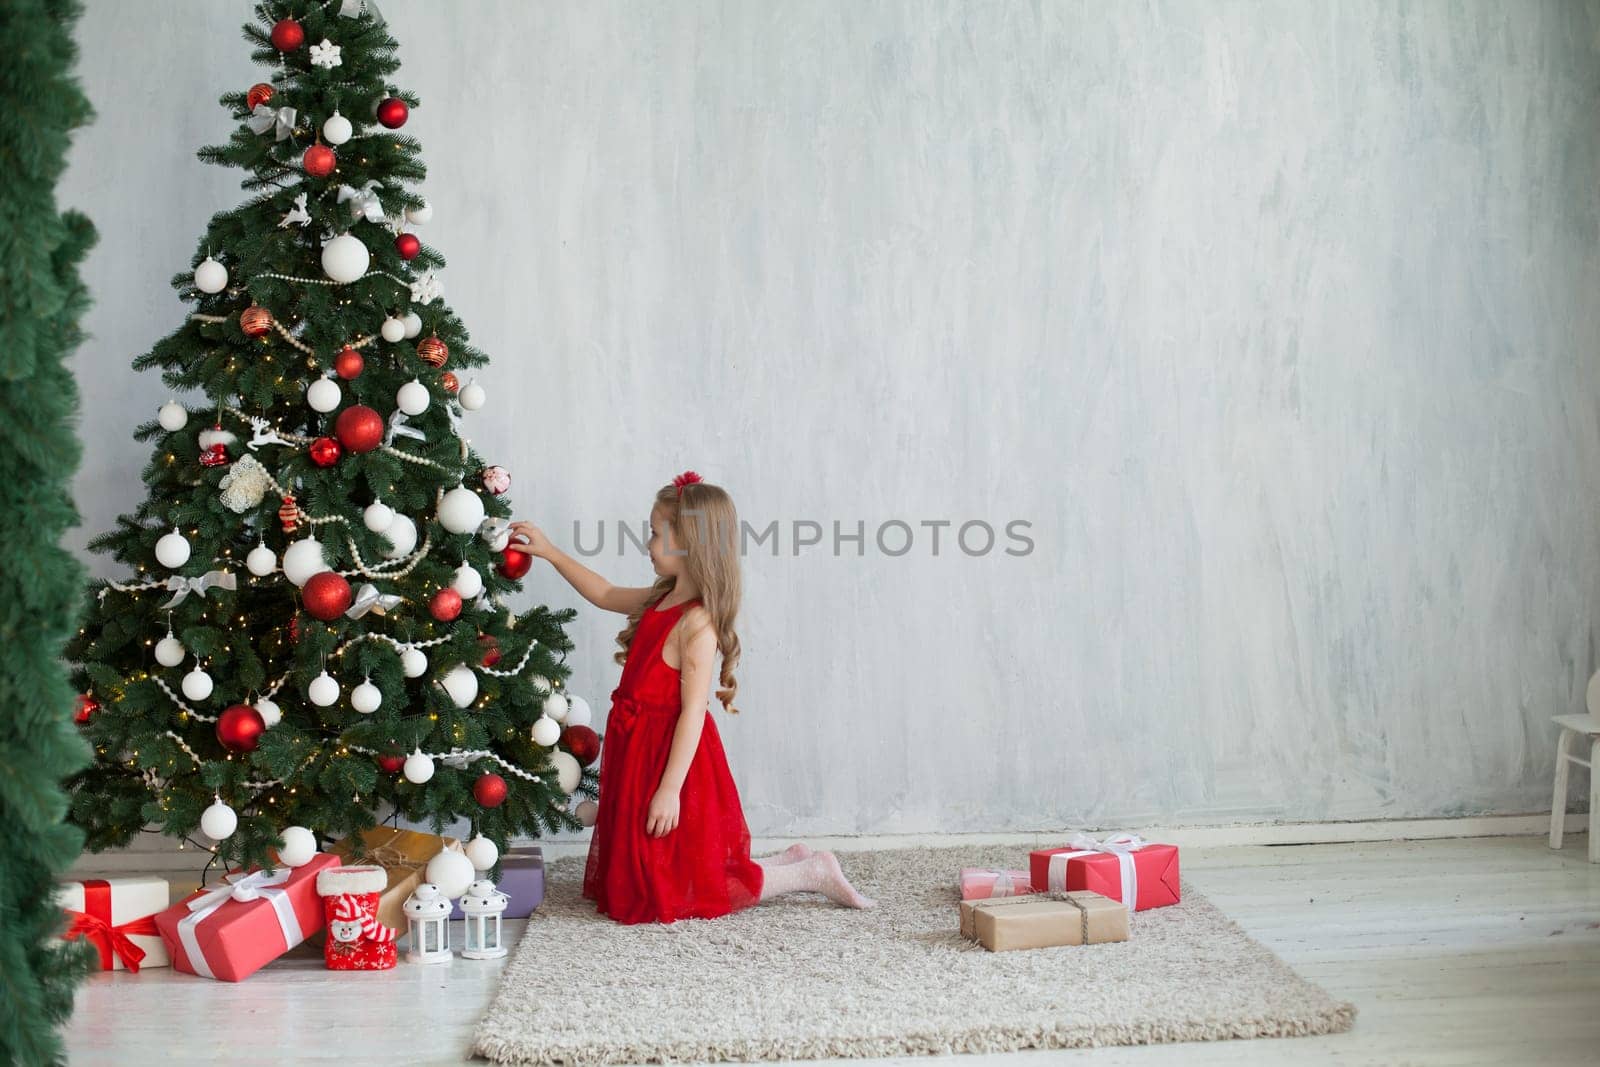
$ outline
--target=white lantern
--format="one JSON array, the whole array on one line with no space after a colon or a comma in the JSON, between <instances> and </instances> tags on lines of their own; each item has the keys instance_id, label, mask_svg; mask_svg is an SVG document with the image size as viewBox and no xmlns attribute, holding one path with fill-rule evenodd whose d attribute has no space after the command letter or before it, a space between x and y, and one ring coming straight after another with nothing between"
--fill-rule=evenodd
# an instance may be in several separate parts
<instances>
[{"instance_id":1,"label":"white lantern","mask_svg":"<svg viewBox=\"0 0 1600 1067\"><path fill-rule=\"evenodd\" d=\"M183 428L188 423L188 414L186 409L175 400L170 400L159 409L158 418L160 425L169 432L174 432Z\"/></svg>"},{"instance_id":2,"label":"white lantern","mask_svg":"<svg viewBox=\"0 0 1600 1067\"><path fill-rule=\"evenodd\" d=\"M186 656L186 650L182 644L175 636L169 627L168 634L157 643L154 650L157 661L162 665L168 667L174 667L180 664Z\"/></svg>"},{"instance_id":3,"label":"white lantern","mask_svg":"<svg viewBox=\"0 0 1600 1067\"><path fill-rule=\"evenodd\" d=\"M425 202L419 207L406 208L404 213L407 221L417 225L423 225L430 221L433 215L433 210L429 202Z\"/></svg>"},{"instance_id":4,"label":"white lantern","mask_svg":"<svg viewBox=\"0 0 1600 1067\"><path fill-rule=\"evenodd\" d=\"M403 773L405 778L414 784L423 784L430 780L435 771L433 760L425 754L417 750L407 757L403 766Z\"/></svg>"},{"instance_id":5,"label":"white lantern","mask_svg":"<svg viewBox=\"0 0 1600 1067\"><path fill-rule=\"evenodd\" d=\"M282 564L285 575L295 586L302 587L314 575L330 569L324 556L323 547L314 537L308 537L291 545L284 555Z\"/></svg>"},{"instance_id":6,"label":"white lantern","mask_svg":"<svg viewBox=\"0 0 1600 1067\"><path fill-rule=\"evenodd\" d=\"M380 333L384 340L393 343L405 338L405 327L403 321L399 318L391 316L385 319L380 329Z\"/></svg>"},{"instance_id":7,"label":"white lantern","mask_svg":"<svg viewBox=\"0 0 1600 1067\"><path fill-rule=\"evenodd\" d=\"M214 803L205 809L200 818L200 828L207 836L217 841L224 840L236 831L238 820L236 812L221 800L219 795L214 797Z\"/></svg>"},{"instance_id":8,"label":"white lantern","mask_svg":"<svg viewBox=\"0 0 1600 1067\"><path fill-rule=\"evenodd\" d=\"M531 736L534 743L543 747L553 746L559 741L561 734L561 728L559 724L547 716L541 716L532 727Z\"/></svg>"},{"instance_id":9,"label":"white lantern","mask_svg":"<svg viewBox=\"0 0 1600 1067\"><path fill-rule=\"evenodd\" d=\"M321 707L331 706L339 700L340 691L338 683L325 669L308 685L308 696L312 703Z\"/></svg>"},{"instance_id":10,"label":"white lantern","mask_svg":"<svg viewBox=\"0 0 1600 1067\"><path fill-rule=\"evenodd\" d=\"M448 532L455 534L468 534L477 530L486 515L484 505L479 494L461 484L443 495L438 510L438 519Z\"/></svg>"},{"instance_id":11,"label":"white lantern","mask_svg":"<svg viewBox=\"0 0 1600 1067\"><path fill-rule=\"evenodd\" d=\"M223 265L209 256L194 270L194 281L196 288L205 293L212 294L220 292L226 287L228 280L228 272Z\"/></svg>"},{"instance_id":12,"label":"white lantern","mask_svg":"<svg viewBox=\"0 0 1600 1067\"><path fill-rule=\"evenodd\" d=\"M568 727L577 726L589 726L592 722L592 710L586 699L571 693L567 694L568 710L565 722Z\"/></svg>"},{"instance_id":13,"label":"white lantern","mask_svg":"<svg viewBox=\"0 0 1600 1067\"><path fill-rule=\"evenodd\" d=\"M363 523L369 531L378 532L383 532L392 524L395 516L394 510L379 500L375 500L372 504L367 506L363 513Z\"/></svg>"},{"instance_id":14,"label":"white lantern","mask_svg":"<svg viewBox=\"0 0 1600 1067\"><path fill-rule=\"evenodd\" d=\"M464 959L484 960L504 957L507 953L502 936L502 919L509 902L508 896L495 888L491 881L480 879L472 883L465 895L460 898L459 905L465 917L464 941L462 955Z\"/></svg>"},{"instance_id":15,"label":"white lantern","mask_svg":"<svg viewBox=\"0 0 1600 1067\"><path fill-rule=\"evenodd\" d=\"M335 282L348 283L359 280L366 272L370 263L369 251L359 239L348 233L335 238L324 246L321 257L322 268L327 276Z\"/></svg>"},{"instance_id":16,"label":"white lantern","mask_svg":"<svg viewBox=\"0 0 1600 1067\"><path fill-rule=\"evenodd\" d=\"M476 411L482 408L486 402L486 391L472 379L459 390L458 401L461 407L467 411Z\"/></svg>"},{"instance_id":17,"label":"white lantern","mask_svg":"<svg viewBox=\"0 0 1600 1067\"><path fill-rule=\"evenodd\" d=\"M175 527L157 541L155 552L157 559L163 566L174 569L182 566L190 558L191 550L189 543Z\"/></svg>"},{"instance_id":18,"label":"white lantern","mask_svg":"<svg viewBox=\"0 0 1600 1067\"><path fill-rule=\"evenodd\" d=\"M447 673L440 682L458 708L467 708L478 695L478 680L475 672L464 664L458 664Z\"/></svg>"},{"instance_id":19,"label":"white lantern","mask_svg":"<svg viewBox=\"0 0 1600 1067\"><path fill-rule=\"evenodd\" d=\"M467 563L463 562L456 570L452 582L452 587L464 600L473 598L483 591L484 583L481 574Z\"/></svg>"},{"instance_id":20,"label":"white lantern","mask_svg":"<svg viewBox=\"0 0 1600 1067\"><path fill-rule=\"evenodd\" d=\"M321 128L323 140L329 144L336 146L346 143L353 134L353 127L349 120L336 111L325 120Z\"/></svg>"},{"instance_id":21,"label":"white lantern","mask_svg":"<svg viewBox=\"0 0 1600 1067\"><path fill-rule=\"evenodd\" d=\"M454 957L449 945L449 918L452 910L450 902L433 883L426 882L419 885L403 904L403 911L407 919L409 946L407 957L409 962L424 963L448 963Z\"/></svg>"},{"instance_id":22,"label":"white lantern","mask_svg":"<svg viewBox=\"0 0 1600 1067\"><path fill-rule=\"evenodd\" d=\"M552 692L545 697L542 706L542 710L545 715L559 723L566 719L568 712L568 703L565 697L559 692Z\"/></svg>"},{"instance_id":23,"label":"white lantern","mask_svg":"<svg viewBox=\"0 0 1600 1067\"><path fill-rule=\"evenodd\" d=\"M185 696L191 700L198 701L204 701L210 696L213 690L213 680L198 664L182 679L181 688Z\"/></svg>"},{"instance_id":24,"label":"white lantern","mask_svg":"<svg viewBox=\"0 0 1600 1067\"><path fill-rule=\"evenodd\" d=\"M275 553L261 542L249 552L246 558L246 565L251 574L262 577L272 574L277 568L277 558Z\"/></svg>"},{"instance_id":25,"label":"white lantern","mask_svg":"<svg viewBox=\"0 0 1600 1067\"><path fill-rule=\"evenodd\" d=\"M369 677L353 689L351 696L351 703L354 710L362 714L370 714L378 710L382 702L382 694L380 689L372 683Z\"/></svg>"},{"instance_id":26,"label":"white lantern","mask_svg":"<svg viewBox=\"0 0 1600 1067\"><path fill-rule=\"evenodd\" d=\"M282 720L282 712L279 706L271 699L263 697L255 702L254 707L261 716L265 727L270 729Z\"/></svg>"},{"instance_id":27,"label":"white lantern","mask_svg":"<svg viewBox=\"0 0 1600 1067\"><path fill-rule=\"evenodd\" d=\"M401 665L405 677L414 678L422 676L428 670L428 661L426 655L418 647L407 645L401 653Z\"/></svg>"},{"instance_id":28,"label":"white lantern","mask_svg":"<svg viewBox=\"0 0 1600 1067\"><path fill-rule=\"evenodd\" d=\"M306 395L307 403L314 411L325 414L334 411L341 403L342 397L340 389L330 376L324 376L311 384L307 389Z\"/></svg>"},{"instance_id":29,"label":"white lantern","mask_svg":"<svg viewBox=\"0 0 1600 1067\"><path fill-rule=\"evenodd\" d=\"M404 328L404 339L416 338L420 333L423 325L420 316L415 312L409 312L402 317Z\"/></svg>"},{"instance_id":30,"label":"white lantern","mask_svg":"<svg viewBox=\"0 0 1600 1067\"><path fill-rule=\"evenodd\" d=\"M394 519L384 533L391 543L391 547L381 553L386 559L398 559L409 555L416 546L418 533L415 523L407 515L396 513Z\"/></svg>"},{"instance_id":31,"label":"white lantern","mask_svg":"<svg viewBox=\"0 0 1600 1067\"><path fill-rule=\"evenodd\" d=\"M427 388L415 378L398 389L396 397L396 404L403 413L409 416L416 416L421 414L428 408L430 400Z\"/></svg>"}]
</instances>

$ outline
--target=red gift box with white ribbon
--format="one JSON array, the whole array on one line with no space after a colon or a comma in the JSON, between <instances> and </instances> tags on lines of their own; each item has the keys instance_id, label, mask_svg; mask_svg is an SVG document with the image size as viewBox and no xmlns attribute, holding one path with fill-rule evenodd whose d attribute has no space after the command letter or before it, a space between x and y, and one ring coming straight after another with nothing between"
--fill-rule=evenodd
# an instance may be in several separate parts
<instances>
[{"instance_id":1,"label":"red gift box with white ribbon","mask_svg":"<svg viewBox=\"0 0 1600 1067\"><path fill-rule=\"evenodd\" d=\"M315 885L319 871L340 865L340 856L319 852L300 867L230 872L219 887L199 891L157 915L156 922L176 970L222 981L240 981L323 928L323 906Z\"/></svg>"},{"instance_id":2,"label":"red gift box with white ribbon","mask_svg":"<svg viewBox=\"0 0 1600 1067\"><path fill-rule=\"evenodd\" d=\"M60 883L56 890L56 901L67 913L68 925L62 936L65 940L85 939L96 948L100 970L124 970L137 974L141 968L169 966L169 958L154 921L155 915L168 906L170 897L169 883L160 877L138 876L103 879L86 879Z\"/></svg>"},{"instance_id":3,"label":"red gift box with white ribbon","mask_svg":"<svg viewBox=\"0 0 1600 1067\"><path fill-rule=\"evenodd\" d=\"M1030 874L1033 887L1039 892L1088 890L1128 904L1130 912L1179 903L1181 899L1178 849L1175 845L1150 843L1131 833L1116 833L1098 841L1086 834L1075 835L1065 848L1035 850L1030 853Z\"/></svg>"}]
</instances>

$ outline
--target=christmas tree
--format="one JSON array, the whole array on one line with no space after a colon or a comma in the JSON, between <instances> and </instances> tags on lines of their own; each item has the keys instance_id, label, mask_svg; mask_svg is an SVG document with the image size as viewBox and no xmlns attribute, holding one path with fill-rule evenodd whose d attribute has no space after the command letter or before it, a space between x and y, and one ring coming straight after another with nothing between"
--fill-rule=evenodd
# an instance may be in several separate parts
<instances>
[{"instance_id":1,"label":"christmas tree","mask_svg":"<svg viewBox=\"0 0 1600 1067\"><path fill-rule=\"evenodd\" d=\"M124 580L93 583L86 625L67 650L91 713L84 727L98 756L75 782L72 812L94 850L124 843L146 825L183 838L200 829L229 863L272 863L290 828L295 852L310 832L327 839L369 828L389 813L437 828L465 816L502 849L510 837L582 825L569 809L573 792L594 793L595 740L585 702L565 695L568 610L514 614L502 604L530 562L507 538L509 476L474 453L459 424L486 401L483 388L460 373L488 362L441 298L442 257L411 232L433 214L415 188L425 175L418 142L402 131L418 99L394 83L397 44L374 6L359 0L287 0L258 6L244 32L268 78L220 99L237 125L228 143L199 150L202 161L243 169L250 200L212 218L187 271L172 281L193 312L133 366L157 369L179 396L134 435L154 444L143 503L90 545L130 569Z\"/></svg>"},{"instance_id":2,"label":"christmas tree","mask_svg":"<svg viewBox=\"0 0 1600 1067\"><path fill-rule=\"evenodd\" d=\"M70 30L80 11L75 1L30 0L0 6L0 48L9 59L0 69L0 110L27 120L0 122L0 156L10 164L0 199L0 293L4 294L0 329L0 465L5 471L4 567L0 567L0 602L5 608L0 651L0 821L8 830L0 839L0 1064L56 1063L62 1056L55 1028L71 1011L74 981L94 960L83 942L69 945L57 939L65 920L52 895L53 880L77 859L83 835L63 822L68 802L61 781L87 764L89 753L69 718L74 700L60 652L79 621L83 566L57 543L63 530L79 521L67 488L81 458L72 424L78 408L78 389L63 361L81 341L77 323L88 302L77 266L95 238L94 228L82 214L58 211L53 190L64 166L70 131L92 117L87 101L70 72L76 55Z\"/></svg>"}]
</instances>

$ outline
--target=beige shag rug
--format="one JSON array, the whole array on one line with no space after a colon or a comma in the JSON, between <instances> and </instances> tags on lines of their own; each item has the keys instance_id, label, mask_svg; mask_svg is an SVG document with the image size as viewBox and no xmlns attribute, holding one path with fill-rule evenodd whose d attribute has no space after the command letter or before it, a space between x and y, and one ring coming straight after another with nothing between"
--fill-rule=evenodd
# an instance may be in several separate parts
<instances>
[{"instance_id":1,"label":"beige shag rug","mask_svg":"<svg viewBox=\"0 0 1600 1067\"><path fill-rule=\"evenodd\" d=\"M1129 943L992 953L959 937L956 878L962 866L1016 867L1025 849L986 847L837 853L848 877L880 906L867 912L840 908L811 893L777 898L728 917L623 927L597 915L581 894L582 856L552 862L548 897L529 924L475 1038L475 1054L502 1063L587 1064L895 1056L1326 1034L1349 1029L1356 1011L1299 976L1186 884L1183 904L1136 913Z\"/></svg>"}]
</instances>

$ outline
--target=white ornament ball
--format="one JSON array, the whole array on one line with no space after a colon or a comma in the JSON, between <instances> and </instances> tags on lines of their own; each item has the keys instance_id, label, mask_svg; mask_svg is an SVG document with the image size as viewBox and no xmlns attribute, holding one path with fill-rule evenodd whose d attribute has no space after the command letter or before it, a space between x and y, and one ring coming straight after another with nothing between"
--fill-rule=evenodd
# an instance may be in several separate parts
<instances>
[{"instance_id":1,"label":"white ornament ball","mask_svg":"<svg viewBox=\"0 0 1600 1067\"><path fill-rule=\"evenodd\" d=\"M448 898L454 898L463 895L477 877L472 862L460 848L446 848L431 859L425 869L425 879L438 887L441 894Z\"/></svg>"},{"instance_id":2,"label":"white ornament ball","mask_svg":"<svg viewBox=\"0 0 1600 1067\"><path fill-rule=\"evenodd\" d=\"M499 850L493 841L479 834L464 846L464 852L476 871L487 871L494 867L499 858Z\"/></svg>"},{"instance_id":3,"label":"white ornament ball","mask_svg":"<svg viewBox=\"0 0 1600 1067\"><path fill-rule=\"evenodd\" d=\"M325 120L321 128L322 137L328 144L336 146L346 143L353 135L353 127L349 120L336 111Z\"/></svg>"},{"instance_id":4,"label":"white ornament ball","mask_svg":"<svg viewBox=\"0 0 1600 1067\"><path fill-rule=\"evenodd\" d=\"M209 255L194 271L194 281L196 288L207 294L214 294L220 292L226 287L228 280L227 268Z\"/></svg>"},{"instance_id":5,"label":"white ornament ball","mask_svg":"<svg viewBox=\"0 0 1600 1067\"><path fill-rule=\"evenodd\" d=\"M550 754L551 761L557 772L559 784L562 791L570 795L577 789L581 779L581 766L575 757L562 750L556 750Z\"/></svg>"},{"instance_id":6,"label":"white ornament ball","mask_svg":"<svg viewBox=\"0 0 1600 1067\"><path fill-rule=\"evenodd\" d=\"M559 741L561 734L561 727L556 721L546 716L541 716L532 727L531 734L534 743L543 747L553 746Z\"/></svg>"},{"instance_id":7,"label":"white ornament ball","mask_svg":"<svg viewBox=\"0 0 1600 1067\"><path fill-rule=\"evenodd\" d=\"M429 406L430 398L427 388L416 379L401 386L396 395L396 404L403 413L409 416L421 415Z\"/></svg>"},{"instance_id":8,"label":"white ornament ball","mask_svg":"<svg viewBox=\"0 0 1600 1067\"><path fill-rule=\"evenodd\" d=\"M409 678L421 677L428 670L428 661L426 655L419 649L413 646L408 646L401 654L401 662L404 675Z\"/></svg>"},{"instance_id":9,"label":"white ornament ball","mask_svg":"<svg viewBox=\"0 0 1600 1067\"><path fill-rule=\"evenodd\" d=\"M283 846L277 850L278 860L287 867L298 867L310 862L319 851L315 836L309 829L299 826L289 826L282 831Z\"/></svg>"},{"instance_id":10,"label":"white ornament ball","mask_svg":"<svg viewBox=\"0 0 1600 1067\"><path fill-rule=\"evenodd\" d=\"M402 321L404 325L404 338L409 339L415 338L420 334L423 325L420 316L415 312L408 312L403 316Z\"/></svg>"},{"instance_id":11,"label":"white ornament ball","mask_svg":"<svg viewBox=\"0 0 1600 1067\"><path fill-rule=\"evenodd\" d=\"M307 388L306 397L308 405L315 411L325 414L334 411L341 403L342 395L338 385L328 376L314 382Z\"/></svg>"},{"instance_id":12,"label":"white ornament ball","mask_svg":"<svg viewBox=\"0 0 1600 1067\"><path fill-rule=\"evenodd\" d=\"M585 799L576 806L575 815L585 827L591 827L595 825L598 815L598 804L593 800Z\"/></svg>"},{"instance_id":13,"label":"white ornament ball","mask_svg":"<svg viewBox=\"0 0 1600 1067\"><path fill-rule=\"evenodd\" d=\"M396 317L391 316L385 319L380 329L380 333L384 340L393 343L405 338L405 327L403 321Z\"/></svg>"},{"instance_id":14,"label":"white ornament ball","mask_svg":"<svg viewBox=\"0 0 1600 1067\"><path fill-rule=\"evenodd\" d=\"M433 759L419 751L414 751L406 760L403 766L403 775L409 781L415 784L423 784L430 780L435 770Z\"/></svg>"},{"instance_id":15,"label":"white ornament ball","mask_svg":"<svg viewBox=\"0 0 1600 1067\"><path fill-rule=\"evenodd\" d=\"M478 695L478 679L476 673L469 667L464 664L458 664L445 674L440 682L458 708L467 708Z\"/></svg>"},{"instance_id":16,"label":"white ornament ball","mask_svg":"<svg viewBox=\"0 0 1600 1067\"><path fill-rule=\"evenodd\" d=\"M459 485L445 494L438 509L438 519L448 532L455 534L467 534L475 532L485 517L485 508L481 497L471 489Z\"/></svg>"},{"instance_id":17,"label":"white ornament ball","mask_svg":"<svg viewBox=\"0 0 1600 1067\"><path fill-rule=\"evenodd\" d=\"M586 700L580 696L568 694L567 698L569 706L565 722L568 727L577 726L588 726L592 724L592 709Z\"/></svg>"},{"instance_id":18,"label":"white ornament ball","mask_svg":"<svg viewBox=\"0 0 1600 1067\"><path fill-rule=\"evenodd\" d=\"M363 523L369 531L378 532L384 531L393 523L395 515L394 510L380 500L376 500L363 511Z\"/></svg>"},{"instance_id":19,"label":"white ornament ball","mask_svg":"<svg viewBox=\"0 0 1600 1067\"><path fill-rule=\"evenodd\" d=\"M472 380L460 389L457 399L460 405L465 411L476 411L482 408L486 401L486 394L484 389Z\"/></svg>"},{"instance_id":20,"label":"white ornament ball","mask_svg":"<svg viewBox=\"0 0 1600 1067\"><path fill-rule=\"evenodd\" d=\"M205 701L213 691L214 683L209 675L197 665L183 678L181 685L182 692L188 699L196 701Z\"/></svg>"},{"instance_id":21,"label":"white ornament ball","mask_svg":"<svg viewBox=\"0 0 1600 1067\"><path fill-rule=\"evenodd\" d=\"M263 543L260 543L246 555L246 565L251 574L259 577L263 577L271 574L277 569L277 558L275 553Z\"/></svg>"},{"instance_id":22,"label":"white ornament ball","mask_svg":"<svg viewBox=\"0 0 1600 1067\"><path fill-rule=\"evenodd\" d=\"M314 575L330 569L325 558L322 545L312 536L296 542L288 548L283 557L282 565L285 576L297 587L302 587Z\"/></svg>"},{"instance_id":23,"label":"white ornament ball","mask_svg":"<svg viewBox=\"0 0 1600 1067\"><path fill-rule=\"evenodd\" d=\"M351 704L355 711L364 714L370 714L378 710L382 702L382 691L368 679L364 681L353 689L351 695Z\"/></svg>"},{"instance_id":24,"label":"white ornament ball","mask_svg":"<svg viewBox=\"0 0 1600 1067\"><path fill-rule=\"evenodd\" d=\"M387 559L398 559L410 554L417 544L418 533L415 523L408 516L397 513L389 526L384 532L392 544L391 548L382 553Z\"/></svg>"},{"instance_id":25,"label":"white ornament ball","mask_svg":"<svg viewBox=\"0 0 1600 1067\"><path fill-rule=\"evenodd\" d=\"M370 254L365 245L353 235L343 233L324 246L321 258L322 267L326 275L335 282L348 283L359 280L366 272L370 263Z\"/></svg>"},{"instance_id":26,"label":"white ornament ball","mask_svg":"<svg viewBox=\"0 0 1600 1067\"><path fill-rule=\"evenodd\" d=\"M188 411L175 400L170 400L159 409L158 418L161 427L170 432L181 430L188 423Z\"/></svg>"},{"instance_id":27,"label":"white ornament ball","mask_svg":"<svg viewBox=\"0 0 1600 1067\"><path fill-rule=\"evenodd\" d=\"M312 703L321 707L329 707L338 701L340 694L340 689L337 681L324 669L308 686L308 696Z\"/></svg>"},{"instance_id":28,"label":"white ornament ball","mask_svg":"<svg viewBox=\"0 0 1600 1067\"><path fill-rule=\"evenodd\" d=\"M471 599L477 597L482 591L484 587L483 578L479 572L464 561L456 570L452 582L452 588L464 599Z\"/></svg>"},{"instance_id":29,"label":"white ornament ball","mask_svg":"<svg viewBox=\"0 0 1600 1067\"><path fill-rule=\"evenodd\" d=\"M261 698L255 702L254 707L262 717L265 728L271 728L279 723L282 719L282 712L279 706L269 698Z\"/></svg>"},{"instance_id":30,"label":"white ornament ball","mask_svg":"<svg viewBox=\"0 0 1600 1067\"><path fill-rule=\"evenodd\" d=\"M229 806L221 801L219 796L202 814L200 821L200 829L213 840L220 841L232 835L237 828L238 820L236 812Z\"/></svg>"},{"instance_id":31,"label":"white ornament ball","mask_svg":"<svg viewBox=\"0 0 1600 1067\"><path fill-rule=\"evenodd\" d=\"M168 667L174 667L182 663L186 656L186 650L181 641L170 633L157 643L154 650L157 661L162 665Z\"/></svg>"},{"instance_id":32,"label":"white ornament ball","mask_svg":"<svg viewBox=\"0 0 1600 1067\"><path fill-rule=\"evenodd\" d=\"M419 225L423 225L430 221L433 215L431 204L425 201L420 207L405 208L405 217L408 222Z\"/></svg>"},{"instance_id":33,"label":"white ornament ball","mask_svg":"<svg viewBox=\"0 0 1600 1067\"><path fill-rule=\"evenodd\" d=\"M559 692L552 692L543 700L542 709L545 715L559 723L566 719L569 709L567 699Z\"/></svg>"},{"instance_id":34,"label":"white ornament ball","mask_svg":"<svg viewBox=\"0 0 1600 1067\"><path fill-rule=\"evenodd\" d=\"M187 562L192 552L189 543L175 528L170 532L162 536L156 544L155 552L157 560L164 566L170 568L178 568Z\"/></svg>"}]
</instances>

